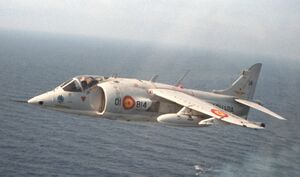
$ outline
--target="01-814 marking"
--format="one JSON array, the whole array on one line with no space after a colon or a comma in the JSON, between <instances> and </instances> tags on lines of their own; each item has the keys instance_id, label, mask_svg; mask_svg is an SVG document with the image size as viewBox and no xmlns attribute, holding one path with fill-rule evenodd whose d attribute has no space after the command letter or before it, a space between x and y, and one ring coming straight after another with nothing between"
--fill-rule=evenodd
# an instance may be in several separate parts
<instances>
[{"instance_id":1,"label":"01-814 marking","mask_svg":"<svg viewBox=\"0 0 300 177\"><path fill-rule=\"evenodd\" d=\"M135 101L135 107L138 109L146 109L147 107L147 102L143 101ZM114 103L116 106L120 106L122 102L122 100L119 96L118 98L115 98Z\"/></svg>"}]
</instances>

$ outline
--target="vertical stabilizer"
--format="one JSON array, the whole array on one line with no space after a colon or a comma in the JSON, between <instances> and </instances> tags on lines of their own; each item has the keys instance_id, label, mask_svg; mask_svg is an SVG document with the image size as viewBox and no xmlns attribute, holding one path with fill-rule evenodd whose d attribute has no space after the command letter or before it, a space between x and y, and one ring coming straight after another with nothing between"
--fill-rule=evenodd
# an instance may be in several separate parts
<instances>
[{"instance_id":1,"label":"vertical stabilizer","mask_svg":"<svg viewBox=\"0 0 300 177\"><path fill-rule=\"evenodd\" d=\"M247 70L242 71L242 72L238 79L228 88L224 90L219 90L213 92L216 93L228 95L235 96L239 98L250 100L253 98L257 82L260 72L262 65L261 63L257 63L252 66Z\"/></svg>"}]
</instances>

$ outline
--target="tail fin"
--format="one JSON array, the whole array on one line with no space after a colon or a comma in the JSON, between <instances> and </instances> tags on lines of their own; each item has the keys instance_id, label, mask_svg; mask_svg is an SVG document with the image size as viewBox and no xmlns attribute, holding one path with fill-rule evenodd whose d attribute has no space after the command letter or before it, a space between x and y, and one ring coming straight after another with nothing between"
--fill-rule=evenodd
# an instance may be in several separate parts
<instances>
[{"instance_id":1,"label":"tail fin","mask_svg":"<svg viewBox=\"0 0 300 177\"><path fill-rule=\"evenodd\" d=\"M224 90L217 90L213 92L215 93L229 95L238 97L239 98L246 99L248 100L253 98L256 86L257 81L259 76L262 65L261 63L257 63L252 66L247 70L244 70L236 81L228 88Z\"/></svg>"}]
</instances>

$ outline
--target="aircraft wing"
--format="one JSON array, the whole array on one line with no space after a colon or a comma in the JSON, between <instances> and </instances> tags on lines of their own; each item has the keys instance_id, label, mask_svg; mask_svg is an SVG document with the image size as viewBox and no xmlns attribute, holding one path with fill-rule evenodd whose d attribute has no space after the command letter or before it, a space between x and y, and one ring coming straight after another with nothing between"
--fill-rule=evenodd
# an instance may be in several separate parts
<instances>
[{"instance_id":1,"label":"aircraft wing","mask_svg":"<svg viewBox=\"0 0 300 177\"><path fill-rule=\"evenodd\" d=\"M221 121L223 121L232 124L250 128L258 129L262 129L265 127L262 125L257 125L259 124L244 119L240 117L226 111L212 104L200 99L182 92L166 89L151 89L152 93L160 97L176 103L180 105L204 114L208 115Z\"/></svg>"},{"instance_id":2,"label":"aircraft wing","mask_svg":"<svg viewBox=\"0 0 300 177\"><path fill-rule=\"evenodd\" d=\"M237 100L237 102L245 105L258 110L270 115L277 118L282 120L286 120L286 119L279 115L266 108L262 106L257 103L246 100L240 99L235 99L236 102Z\"/></svg>"}]
</instances>

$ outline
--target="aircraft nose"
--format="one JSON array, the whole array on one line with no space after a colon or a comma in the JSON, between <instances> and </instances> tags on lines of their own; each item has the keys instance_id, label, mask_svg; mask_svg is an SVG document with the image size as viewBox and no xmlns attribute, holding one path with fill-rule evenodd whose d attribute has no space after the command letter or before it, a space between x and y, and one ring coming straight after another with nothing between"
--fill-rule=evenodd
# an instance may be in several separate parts
<instances>
[{"instance_id":1,"label":"aircraft nose","mask_svg":"<svg viewBox=\"0 0 300 177\"><path fill-rule=\"evenodd\" d=\"M30 99L27 101L29 104L36 104L43 105L44 103L44 101L40 101L37 99L35 98L37 97L34 97Z\"/></svg>"},{"instance_id":2,"label":"aircraft nose","mask_svg":"<svg viewBox=\"0 0 300 177\"><path fill-rule=\"evenodd\" d=\"M40 106L46 105L50 105L48 104L52 103L52 97L50 93L48 92L43 94L42 94L34 97L28 100L27 102L30 104L37 105L42 105Z\"/></svg>"}]
</instances>

